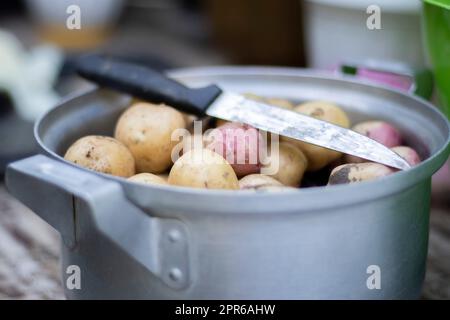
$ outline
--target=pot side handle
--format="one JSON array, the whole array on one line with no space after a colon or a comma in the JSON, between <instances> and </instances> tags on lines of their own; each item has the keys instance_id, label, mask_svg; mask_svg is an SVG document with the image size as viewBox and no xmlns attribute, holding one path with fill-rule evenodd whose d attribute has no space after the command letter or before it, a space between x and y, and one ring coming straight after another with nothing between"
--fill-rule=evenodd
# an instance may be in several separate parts
<instances>
[{"instance_id":1,"label":"pot side handle","mask_svg":"<svg viewBox=\"0 0 450 320\"><path fill-rule=\"evenodd\" d=\"M183 287L188 279L175 278L163 271L165 263L159 251L158 238L161 233L161 229L167 229L167 222L162 223L156 218L151 217L127 200L119 183L88 172L42 155L36 155L10 164L7 168L5 176L6 185L11 194L17 198L58 231L61 235L64 242L68 247L75 248L79 237L83 237L83 232L91 228L105 236L127 254L151 272L159 276L168 284L174 287ZM176 222L172 222L169 229L173 230L177 227Z\"/></svg>"}]
</instances>

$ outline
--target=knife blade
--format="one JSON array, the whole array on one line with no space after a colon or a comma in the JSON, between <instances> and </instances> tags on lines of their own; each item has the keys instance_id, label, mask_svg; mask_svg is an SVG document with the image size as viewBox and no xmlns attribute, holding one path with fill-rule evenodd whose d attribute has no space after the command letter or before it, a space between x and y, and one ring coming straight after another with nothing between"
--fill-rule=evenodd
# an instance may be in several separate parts
<instances>
[{"instance_id":1,"label":"knife blade","mask_svg":"<svg viewBox=\"0 0 450 320\"><path fill-rule=\"evenodd\" d=\"M262 103L247 99L239 94L224 92L210 105L206 112L208 115L225 120L245 123L262 130L285 136L323 147L369 160L402 170L410 168L410 165L400 156L388 148L374 140L351 130L342 127L285 109L275 107Z\"/></svg>"},{"instance_id":2,"label":"knife blade","mask_svg":"<svg viewBox=\"0 0 450 320\"><path fill-rule=\"evenodd\" d=\"M385 146L365 136L348 129L298 113L248 99L241 95L234 93L222 91L218 86L212 85L201 88L189 88L151 69L138 65L98 55L88 55L79 59L76 68L80 75L103 86L121 91L154 103L165 103L181 111L195 114L201 116L205 114L217 118L249 124L256 128L355 156L403 170L410 168L409 164L400 156Z\"/></svg>"}]
</instances>

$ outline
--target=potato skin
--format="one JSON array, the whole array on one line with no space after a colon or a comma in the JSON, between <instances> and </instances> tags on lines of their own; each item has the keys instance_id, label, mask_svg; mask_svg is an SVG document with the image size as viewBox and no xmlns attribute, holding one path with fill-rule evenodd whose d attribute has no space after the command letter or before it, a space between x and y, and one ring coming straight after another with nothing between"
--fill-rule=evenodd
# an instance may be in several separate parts
<instances>
[{"instance_id":1,"label":"potato skin","mask_svg":"<svg viewBox=\"0 0 450 320\"><path fill-rule=\"evenodd\" d=\"M185 153L195 148L204 148L206 143L207 143L206 138L203 134L197 133L199 134L191 134L184 137L183 138L182 142L183 144L183 148L182 152Z\"/></svg>"},{"instance_id":2,"label":"potato skin","mask_svg":"<svg viewBox=\"0 0 450 320\"><path fill-rule=\"evenodd\" d=\"M289 101L285 99L279 98L267 98L262 102L281 108L291 110L294 108L294 105Z\"/></svg>"},{"instance_id":3,"label":"potato skin","mask_svg":"<svg viewBox=\"0 0 450 320\"><path fill-rule=\"evenodd\" d=\"M69 147L64 156L65 159L83 167L103 173L123 177L129 177L135 174L135 161L130 151L119 141L110 137L94 135L90 135L79 139Z\"/></svg>"},{"instance_id":4,"label":"potato skin","mask_svg":"<svg viewBox=\"0 0 450 320\"><path fill-rule=\"evenodd\" d=\"M368 162L369 163L346 164L336 167L331 173L329 179L328 185L345 184L357 183L357 182L373 180L393 173L395 171L388 167L381 164Z\"/></svg>"},{"instance_id":5,"label":"potato skin","mask_svg":"<svg viewBox=\"0 0 450 320\"><path fill-rule=\"evenodd\" d=\"M217 118L216 121L216 127L219 127L231 122L226 120Z\"/></svg>"},{"instance_id":6,"label":"potato skin","mask_svg":"<svg viewBox=\"0 0 450 320\"><path fill-rule=\"evenodd\" d=\"M158 177L162 179L167 183L168 183L168 178L169 174L168 172L164 172L164 173L157 174Z\"/></svg>"},{"instance_id":7,"label":"potato skin","mask_svg":"<svg viewBox=\"0 0 450 320\"><path fill-rule=\"evenodd\" d=\"M269 176L261 174L251 174L244 177L239 180L239 186L241 190L257 190L274 191L283 188L288 188L277 180Z\"/></svg>"},{"instance_id":8,"label":"potato skin","mask_svg":"<svg viewBox=\"0 0 450 320\"><path fill-rule=\"evenodd\" d=\"M392 125L384 121L365 121L355 125L352 129L353 130L374 140L384 145L389 148L395 147L400 145L402 140L400 132ZM366 162L367 160L351 155L345 155L345 162L350 163L359 163Z\"/></svg>"},{"instance_id":9,"label":"potato skin","mask_svg":"<svg viewBox=\"0 0 450 320\"><path fill-rule=\"evenodd\" d=\"M335 104L330 102L324 101L310 101L308 102L302 103L293 108L294 110L303 114L325 121L338 125L345 128L350 128L350 121L346 113L339 107Z\"/></svg>"},{"instance_id":10,"label":"potato skin","mask_svg":"<svg viewBox=\"0 0 450 320\"><path fill-rule=\"evenodd\" d=\"M158 105L143 102L134 104L125 111L118 120L115 131L115 138L122 142L129 148L135 159L137 172L161 173L168 169L172 163L171 156L172 149L177 143L177 141L172 141L171 136L175 129L185 128L185 121L183 115L173 108L162 104Z\"/></svg>"},{"instance_id":11,"label":"potato skin","mask_svg":"<svg viewBox=\"0 0 450 320\"><path fill-rule=\"evenodd\" d=\"M286 142L280 142L279 147L278 160L276 156L271 157L270 163L274 165L278 165L278 172L270 176L278 180L284 185L294 187L298 187L300 184L305 171L308 165L308 161L305 155L298 147L293 144Z\"/></svg>"},{"instance_id":12,"label":"potato skin","mask_svg":"<svg viewBox=\"0 0 450 320\"><path fill-rule=\"evenodd\" d=\"M366 121L357 124L351 129L370 138L384 145L389 148L395 147L400 145L402 140L400 132L392 125L384 121Z\"/></svg>"},{"instance_id":13,"label":"potato skin","mask_svg":"<svg viewBox=\"0 0 450 320\"><path fill-rule=\"evenodd\" d=\"M260 172L261 166L259 156L259 144L262 138L258 130L248 125L237 123L227 123L215 129L207 138L208 142L207 144L207 148L212 150L224 157L231 165L238 177Z\"/></svg>"},{"instance_id":14,"label":"potato skin","mask_svg":"<svg viewBox=\"0 0 450 320\"><path fill-rule=\"evenodd\" d=\"M310 101L297 106L292 110L303 114L347 128L350 126L350 120L344 111L333 103L322 101ZM342 154L338 152L314 145L286 137L282 137L282 141L287 141L293 143L301 149L308 159L308 166L307 171L316 171L321 169L330 163L340 158Z\"/></svg>"},{"instance_id":15,"label":"potato skin","mask_svg":"<svg viewBox=\"0 0 450 320\"><path fill-rule=\"evenodd\" d=\"M414 166L420 163L421 161L420 157L417 152L413 149L407 146L397 146L390 149L395 152L402 157L412 166Z\"/></svg>"},{"instance_id":16,"label":"potato skin","mask_svg":"<svg viewBox=\"0 0 450 320\"><path fill-rule=\"evenodd\" d=\"M208 149L195 148L181 156L174 164L169 174L168 183L173 185L198 188L213 189L229 189L234 190L239 189L238 179L231 165L220 155Z\"/></svg>"},{"instance_id":17,"label":"potato skin","mask_svg":"<svg viewBox=\"0 0 450 320\"><path fill-rule=\"evenodd\" d=\"M248 93L243 93L242 96L247 97L245 98L249 99L259 102L263 102L265 99L266 98L253 93L247 92Z\"/></svg>"},{"instance_id":18,"label":"potato skin","mask_svg":"<svg viewBox=\"0 0 450 320\"><path fill-rule=\"evenodd\" d=\"M155 184L166 185L168 184L166 180L159 176L154 174L148 173L139 173L128 178L129 181L144 184Z\"/></svg>"}]
</instances>

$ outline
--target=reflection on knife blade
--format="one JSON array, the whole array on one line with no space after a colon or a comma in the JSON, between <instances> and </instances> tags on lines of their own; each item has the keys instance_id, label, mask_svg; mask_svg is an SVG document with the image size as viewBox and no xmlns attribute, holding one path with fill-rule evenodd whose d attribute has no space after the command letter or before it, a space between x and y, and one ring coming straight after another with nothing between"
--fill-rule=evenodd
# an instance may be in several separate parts
<instances>
[{"instance_id":1,"label":"reflection on knife blade","mask_svg":"<svg viewBox=\"0 0 450 320\"><path fill-rule=\"evenodd\" d=\"M381 144L365 136L348 129L341 127L307 116L289 110L278 108L248 99L240 95L231 93L223 93L208 107L207 114L214 117L232 121L246 123L259 129L282 135L327 148L352 155L403 170L410 168L409 164L397 154Z\"/></svg>"}]
</instances>

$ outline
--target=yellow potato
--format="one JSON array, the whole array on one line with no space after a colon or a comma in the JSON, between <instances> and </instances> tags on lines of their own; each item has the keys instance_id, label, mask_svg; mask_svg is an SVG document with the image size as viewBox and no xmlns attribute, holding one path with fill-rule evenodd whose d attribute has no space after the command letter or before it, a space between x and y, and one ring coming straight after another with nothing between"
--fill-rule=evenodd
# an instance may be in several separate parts
<instances>
[{"instance_id":1,"label":"yellow potato","mask_svg":"<svg viewBox=\"0 0 450 320\"><path fill-rule=\"evenodd\" d=\"M216 122L216 127L219 127L225 124L231 122L223 119L218 119L217 117Z\"/></svg>"},{"instance_id":2,"label":"yellow potato","mask_svg":"<svg viewBox=\"0 0 450 320\"><path fill-rule=\"evenodd\" d=\"M204 135L199 133L200 134L193 134L185 136L182 141L183 145L183 153L185 153L195 148L204 148L206 143L207 143L207 139Z\"/></svg>"},{"instance_id":3,"label":"yellow potato","mask_svg":"<svg viewBox=\"0 0 450 320\"><path fill-rule=\"evenodd\" d=\"M350 128L350 120L344 111L333 103L321 101L311 101L299 105L294 108L294 111L322 120L347 128ZM308 166L307 171L316 171L321 169L330 163L340 158L342 154L338 152L334 151L311 144L299 141L286 137L282 137L282 140L294 143L301 149L308 159Z\"/></svg>"},{"instance_id":4,"label":"yellow potato","mask_svg":"<svg viewBox=\"0 0 450 320\"><path fill-rule=\"evenodd\" d=\"M242 95L248 99L249 99L260 102L264 102L265 98L255 94L251 93L243 93Z\"/></svg>"},{"instance_id":5,"label":"yellow potato","mask_svg":"<svg viewBox=\"0 0 450 320\"><path fill-rule=\"evenodd\" d=\"M289 101L285 99L277 98L266 98L264 102L265 102L268 104L276 106L284 109L288 109L290 110L294 108L294 105Z\"/></svg>"},{"instance_id":6,"label":"yellow potato","mask_svg":"<svg viewBox=\"0 0 450 320\"><path fill-rule=\"evenodd\" d=\"M159 176L154 174L148 173L141 173L132 176L127 179L130 181L145 184L161 184L166 185L168 184L166 180Z\"/></svg>"},{"instance_id":7,"label":"yellow potato","mask_svg":"<svg viewBox=\"0 0 450 320\"><path fill-rule=\"evenodd\" d=\"M316 171L321 169L325 167L330 163L339 159L342 155L341 153L321 147L303 142L299 141L294 143L301 149L308 159L308 166L307 171ZM288 142L293 142L293 140L289 139Z\"/></svg>"},{"instance_id":8,"label":"yellow potato","mask_svg":"<svg viewBox=\"0 0 450 320\"><path fill-rule=\"evenodd\" d=\"M136 161L136 168L138 172L160 173L166 171L172 163L171 156L172 149L177 143L177 141L172 141L171 136L175 129L185 128L185 121L183 115L173 108L162 104L158 105L147 103L136 103L129 108L122 114L117 123L115 133L115 137L129 148Z\"/></svg>"},{"instance_id":9,"label":"yellow potato","mask_svg":"<svg viewBox=\"0 0 450 320\"><path fill-rule=\"evenodd\" d=\"M198 188L215 189L239 189L238 179L230 164L220 155L208 149L194 149L186 153L175 162L169 174L168 184L174 185Z\"/></svg>"},{"instance_id":10,"label":"yellow potato","mask_svg":"<svg viewBox=\"0 0 450 320\"><path fill-rule=\"evenodd\" d=\"M269 156L270 162L266 166L275 166L275 168L278 168L276 173L269 175L276 179L286 186L298 187L300 184L304 174L308 165L308 161L306 157L300 149L294 145L290 143L286 142L281 142L279 145L279 153Z\"/></svg>"},{"instance_id":11,"label":"yellow potato","mask_svg":"<svg viewBox=\"0 0 450 320\"><path fill-rule=\"evenodd\" d=\"M191 114L186 113L182 113L186 128L189 130L193 129L194 123L194 121L196 121L200 119L196 116Z\"/></svg>"},{"instance_id":12,"label":"yellow potato","mask_svg":"<svg viewBox=\"0 0 450 320\"><path fill-rule=\"evenodd\" d=\"M168 179L169 173L165 172L166 173L157 174L157 176L164 180L167 184L168 183Z\"/></svg>"},{"instance_id":13,"label":"yellow potato","mask_svg":"<svg viewBox=\"0 0 450 320\"><path fill-rule=\"evenodd\" d=\"M350 121L346 113L339 107L333 103L324 101L310 101L298 105L293 109L296 111L321 120L329 122L342 127L349 128L350 126Z\"/></svg>"},{"instance_id":14,"label":"yellow potato","mask_svg":"<svg viewBox=\"0 0 450 320\"><path fill-rule=\"evenodd\" d=\"M99 172L122 177L128 177L135 174L135 161L132 154L127 148L127 147L117 140L110 137L92 135L81 138L69 147L64 156L65 159L83 167Z\"/></svg>"},{"instance_id":15,"label":"yellow potato","mask_svg":"<svg viewBox=\"0 0 450 320\"><path fill-rule=\"evenodd\" d=\"M251 174L244 177L239 180L239 186L241 190L245 190L252 189L257 190L261 189L276 188L283 188L284 186L282 183L275 179L269 176L261 174Z\"/></svg>"}]
</instances>

